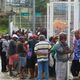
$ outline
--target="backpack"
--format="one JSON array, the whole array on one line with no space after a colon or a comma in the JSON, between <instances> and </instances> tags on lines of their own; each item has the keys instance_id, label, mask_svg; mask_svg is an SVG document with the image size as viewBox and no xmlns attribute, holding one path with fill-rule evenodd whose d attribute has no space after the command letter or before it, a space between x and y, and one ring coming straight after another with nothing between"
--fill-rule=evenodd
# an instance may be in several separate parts
<instances>
[{"instance_id":1,"label":"backpack","mask_svg":"<svg viewBox=\"0 0 80 80\"><path fill-rule=\"evenodd\" d=\"M50 52L49 59L49 66L52 67L53 67L54 63L54 60L51 53Z\"/></svg>"}]
</instances>

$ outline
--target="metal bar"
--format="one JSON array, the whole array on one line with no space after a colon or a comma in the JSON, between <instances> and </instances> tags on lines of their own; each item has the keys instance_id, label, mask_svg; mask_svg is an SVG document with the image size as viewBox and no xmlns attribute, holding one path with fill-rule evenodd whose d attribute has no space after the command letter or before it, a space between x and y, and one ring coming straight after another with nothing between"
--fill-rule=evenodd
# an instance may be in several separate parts
<instances>
[{"instance_id":1,"label":"metal bar","mask_svg":"<svg viewBox=\"0 0 80 80\"><path fill-rule=\"evenodd\" d=\"M68 4L67 2L68 6L68 44L70 47L70 28L71 24L70 26L71 22L71 0L68 0ZM68 60L67 65L67 80L69 80L70 74L70 62Z\"/></svg>"},{"instance_id":2,"label":"metal bar","mask_svg":"<svg viewBox=\"0 0 80 80\"><path fill-rule=\"evenodd\" d=\"M35 27L36 27L35 23L36 19L35 14L35 0L31 0L33 1L33 20L32 18L33 26L33 33L35 33Z\"/></svg>"},{"instance_id":3,"label":"metal bar","mask_svg":"<svg viewBox=\"0 0 80 80\"><path fill-rule=\"evenodd\" d=\"M75 30L79 28L79 4L78 0L74 0L75 4L74 5L74 30Z\"/></svg>"},{"instance_id":4,"label":"metal bar","mask_svg":"<svg viewBox=\"0 0 80 80\"><path fill-rule=\"evenodd\" d=\"M63 1L57 1L53 2L50 2L55 4L60 3L69 3L69 2ZM76 3L74 2L70 2L70 3L74 4L72 3Z\"/></svg>"},{"instance_id":5,"label":"metal bar","mask_svg":"<svg viewBox=\"0 0 80 80\"><path fill-rule=\"evenodd\" d=\"M47 38L49 41L50 33L50 4L48 2L47 7Z\"/></svg>"},{"instance_id":6,"label":"metal bar","mask_svg":"<svg viewBox=\"0 0 80 80\"><path fill-rule=\"evenodd\" d=\"M53 9L54 11L53 3L50 3L50 35L48 36L53 36L53 33L55 33L53 30L53 17L54 13Z\"/></svg>"}]
</instances>

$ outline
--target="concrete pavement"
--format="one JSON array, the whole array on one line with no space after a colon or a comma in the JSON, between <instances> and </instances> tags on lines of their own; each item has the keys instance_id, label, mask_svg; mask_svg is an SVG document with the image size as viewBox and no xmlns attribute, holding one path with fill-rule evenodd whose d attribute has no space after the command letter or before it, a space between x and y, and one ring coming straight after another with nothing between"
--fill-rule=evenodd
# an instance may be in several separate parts
<instances>
[{"instance_id":1,"label":"concrete pavement","mask_svg":"<svg viewBox=\"0 0 80 80\"><path fill-rule=\"evenodd\" d=\"M10 77L8 73L4 73L0 72L0 80L21 80L18 78L14 77ZM25 77L27 78L23 80L38 80L36 78L32 79L29 79L29 77ZM50 80L54 80L56 79L50 78L48 79Z\"/></svg>"},{"instance_id":2,"label":"concrete pavement","mask_svg":"<svg viewBox=\"0 0 80 80\"><path fill-rule=\"evenodd\" d=\"M1 70L1 58L0 61L0 80L20 80L19 77L11 77L9 76L9 72L6 72L2 73ZM29 77L25 77L27 78L23 80L38 80L36 78L34 79L29 79ZM56 79L50 78L48 79L50 80L54 80Z\"/></svg>"}]
</instances>

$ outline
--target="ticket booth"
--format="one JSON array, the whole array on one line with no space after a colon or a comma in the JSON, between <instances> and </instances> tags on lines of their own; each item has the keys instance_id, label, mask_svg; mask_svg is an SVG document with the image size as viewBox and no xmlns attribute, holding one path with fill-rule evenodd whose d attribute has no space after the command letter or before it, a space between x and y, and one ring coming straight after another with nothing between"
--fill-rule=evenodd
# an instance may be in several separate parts
<instances>
[{"instance_id":1,"label":"ticket booth","mask_svg":"<svg viewBox=\"0 0 80 80\"><path fill-rule=\"evenodd\" d=\"M68 35L68 44L70 47L73 39L73 31L77 30L78 28L79 30L80 24L80 18L79 13L80 15L80 9L79 11L80 7L80 0L50 0L50 1L47 5L47 38L49 39L50 36L57 35L61 32L62 32L62 31L67 33ZM68 61L68 80L69 80L70 70L70 66Z\"/></svg>"}]
</instances>

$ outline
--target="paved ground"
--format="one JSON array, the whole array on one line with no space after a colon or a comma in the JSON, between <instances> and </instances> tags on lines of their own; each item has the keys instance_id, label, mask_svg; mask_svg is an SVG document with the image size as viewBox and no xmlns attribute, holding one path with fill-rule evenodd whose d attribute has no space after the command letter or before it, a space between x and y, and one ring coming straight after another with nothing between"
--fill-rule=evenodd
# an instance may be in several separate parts
<instances>
[{"instance_id":1,"label":"paved ground","mask_svg":"<svg viewBox=\"0 0 80 80\"><path fill-rule=\"evenodd\" d=\"M11 77L7 74L9 73L1 73L0 71L0 80L19 80L21 79L15 77ZM38 80L36 79L29 79L29 77L25 77L27 78L23 80ZM50 80L54 80L56 79L50 78L48 79Z\"/></svg>"},{"instance_id":2,"label":"paved ground","mask_svg":"<svg viewBox=\"0 0 80 80\"><path fill-rule=\"evenodd\" d=\"M19 77L10 77L8 72L6 73L2 73L1 70L1 59L0 61L0 80L20 80ZM27 76L25 80L38 80L36 78L34 79L29 79L29 76L28 78ZM49 78L49 80L57 80L54 78ZM73 80L71 79L69 78L69 80ZM80 80L79 78L78 80ZM69 76L70 76L70 75L69 74Z\"/></svg>"},{"instance_id":3,"label":"paved ground","mask_svg":"<svg viewBox=\"0 0 80 80\"><path fill-rule=\"evenodd\" d=\"M2 73L1 70L1 59L0 61L0 80L21 80L17 77L10 77L8 72L6 73ZM28 78L30 77L28 77L27 76L25 80L30 80L32 80ZM50 78L48 79L50 80L54 80L56 79ZM31 79L34 80L38 80L36 79Z\"/></svg>"}]
</instances>

